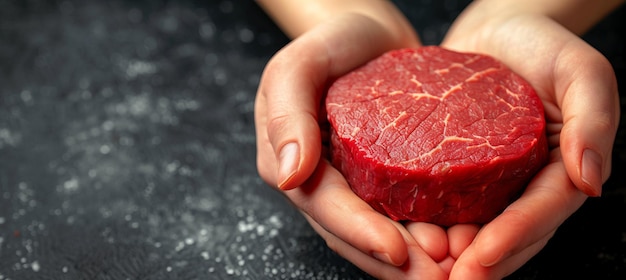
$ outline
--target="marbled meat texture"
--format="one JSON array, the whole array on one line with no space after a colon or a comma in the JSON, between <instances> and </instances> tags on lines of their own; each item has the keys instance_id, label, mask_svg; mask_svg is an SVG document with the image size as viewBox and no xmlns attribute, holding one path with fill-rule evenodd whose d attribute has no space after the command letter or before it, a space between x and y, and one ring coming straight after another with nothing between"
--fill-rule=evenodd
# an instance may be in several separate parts
<instances>
[{"instance_id":1,"label":"marbled meat texture","mask_svg":"<svg viewBox=\"0 0 626 280\"><path fill-rule=\"evenodd\" d=\"M332 162L344 175L355 193L377 210L396 220L424 221L446 226L461 223L486 223L496 216L517 197L535 173L545 164L548 154L542 103L529 83L499 62L488 56L476 54L459 53L435 46L391 51L338 79L330 86L326 100L326 109L331 128L331 146Z\"/></svg>"}]
</instances>

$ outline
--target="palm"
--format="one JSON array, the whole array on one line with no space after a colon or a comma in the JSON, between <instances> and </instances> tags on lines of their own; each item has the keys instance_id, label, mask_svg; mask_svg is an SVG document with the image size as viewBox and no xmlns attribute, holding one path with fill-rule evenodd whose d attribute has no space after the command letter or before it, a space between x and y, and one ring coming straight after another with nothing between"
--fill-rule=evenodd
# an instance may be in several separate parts
<instances>
[{"instance_id":1,"label":"palm","mask_svg":"<svg viewBox=\"0 0 626 280\"><path fill-rule=\"evenodd\" d=\"M284 193L302 212L331 248L358 266L380 278L423 278L427 279L462 278L471 275L476 279L501 277L514 271L540 250L562 222L581 206L586 197L579 189L592 193L593 187L608 176L610 153L619 117L616 86L610 65L599 53L562 27L546 18L523 16L485 20L481 13L469 12L461 16L452 27L442 46L456 50L489 54L501 60L533 85L541 98L545 107L551 156L549 164L537 174L522 196L491 222L483 226L459 225L446 229L427 223L396 223L376 212L351 191L342 175L321 157L319 120L324 120L319 107L325 83L389 49L418 46L419 42L410 36L394 36L376 22L355 14L348 15L328 24L322 25L300 37L274 57L265 69L255 103L259 173L269 184L290 190ZM299 167L294 174L281 173L277 157L285 143L296 141L300 144ZM593 149L603 155L605 172L591 172L593 184L587 184L580 174L583 149Z\"/></svg>"},{"instance_id":2,"label":"palm","mask_svg":"<svg viewBox=\"0 0 626 280\"><path fill-rule=\"evenodd\" d=\"M588 64L586 69L571 67L582 61L600 60L598 54L572 34L548 19L539 19L535 17L520 17L499 22L491 26L472 25L471 16L468 24L475 32L464 32L462 27L468 20L453 27L442 46L461 51L488 53L502 60L533 84L544 104L547 124L547 134L550 150L550 162L537 174L521 197L507 208L500 216L480 228L459 230L462 225L439 231L441 235L430 240L422 240L421 244L437 244L436 239L448 239L448 244L430 250L433 259L440 262L442 267L449 270L451 278L473 275L476 279L502 277L511 273L542 249L561 223L582 205L587 197L576 188L585 188L578 176L578 143L579 124L576 120L577 106L581 106L573 97L586 86L605 94L593 102L583 105L593 107L597 102L602 109L609 108L609 116L616 117L617 109L611 115L610 103L617 94L611 91L611 71L601 63ZM410 231L417 240L423 233L424 226ZM609 126L604 134L610 135L611 130ZM607 136L609 148L613 139ZM596 180L601 180L603 174L598 174ZM408 229L414 228L413 224L407 224ZM609 90L597 90L604 87ZM441 252L448 252L446 257Z\"/></svg>"}]
</instances>

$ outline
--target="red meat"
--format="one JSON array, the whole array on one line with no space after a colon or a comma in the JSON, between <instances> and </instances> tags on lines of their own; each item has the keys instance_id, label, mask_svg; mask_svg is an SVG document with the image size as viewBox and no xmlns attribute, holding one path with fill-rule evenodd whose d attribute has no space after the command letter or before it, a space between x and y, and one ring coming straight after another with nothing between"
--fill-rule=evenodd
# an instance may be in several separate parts
<instances>
[{"instance_id":1,"label":"red meat","mask_svg":"<svg viewBox=\"0 0 626 280\"><path fill-rule=\"evenodd\" d=\"M548 152L542 103L529 83L490 56L454 52L435 46L391 51L338 79L330 86L326 100L326 109L331 128L331 144L332 164L341 171L356 194L378 211L396 220L424 221L445 226L461 223L486 223L496 216L519 195L530 179L546 162Z\"/></svg>"}]
</instances>

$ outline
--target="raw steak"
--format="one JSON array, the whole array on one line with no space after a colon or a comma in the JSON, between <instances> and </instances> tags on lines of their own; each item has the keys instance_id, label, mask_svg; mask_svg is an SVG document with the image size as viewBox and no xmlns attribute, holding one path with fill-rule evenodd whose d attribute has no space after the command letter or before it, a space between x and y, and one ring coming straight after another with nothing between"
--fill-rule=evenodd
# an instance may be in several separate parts
<instances>
[{"instance_id":1,"label":"raw steak","mask_svg":"<svg viewBox=\"0 0 626 280\"><path fill-rule=\"evenodd\" d=\"M548 155L542 104L531 85L501 63L485 55L454 52L433 46L420 48L391 51L336 80L329 89L326 101L326 109L331 128L331 146L332 162L344 175L354 192L378 211L396 220L422 221L447 226L459 223L485 223L491 220L518 196L533 175L545 164Z\"/></svg>"}]
</instances>

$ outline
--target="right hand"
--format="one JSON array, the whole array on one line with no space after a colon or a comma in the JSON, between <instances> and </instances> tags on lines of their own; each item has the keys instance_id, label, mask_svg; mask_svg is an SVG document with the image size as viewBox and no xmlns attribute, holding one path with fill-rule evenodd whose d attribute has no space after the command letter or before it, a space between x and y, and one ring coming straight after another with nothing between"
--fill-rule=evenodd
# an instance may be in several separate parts
<instances>
[{"instance_id":1,"label":"right hand","mask_svg":"<svg viewBox=\"0 0 626 280\"><path fill-rule=\"evenodd\" d=\"M257 137L257 164L260 175L268 184L281 190L304 215L312 226L324 239L330 248L368 273L378 278L393 279L422 276L428 279L446 279L446 272L419 245L403 225L393 221L377 212L353 193L345 179L327 160L322 147L323 138L329 137L320 131L320 124L326 121L323 105L323 97L327 86L334 79L391 49L405 47L416 47L420 44L415 34L409 34L404 38L394 37L382 24L362 14L347 13L320 24L296 39L276 54L265 68L258 90L255 105L255 121ZM433 239L442 235L432 234ZM445 239L439 244L448 244Z\"/></svg>"}]
</instances>

